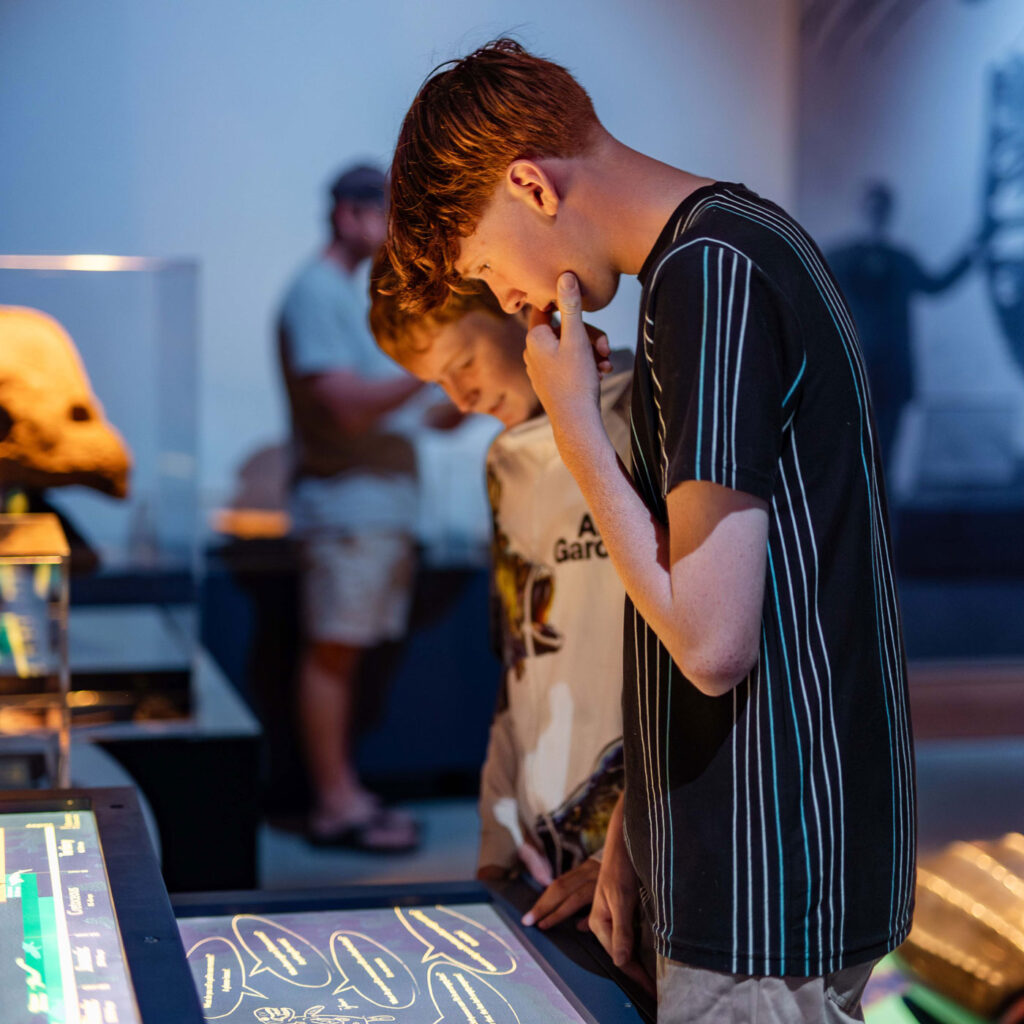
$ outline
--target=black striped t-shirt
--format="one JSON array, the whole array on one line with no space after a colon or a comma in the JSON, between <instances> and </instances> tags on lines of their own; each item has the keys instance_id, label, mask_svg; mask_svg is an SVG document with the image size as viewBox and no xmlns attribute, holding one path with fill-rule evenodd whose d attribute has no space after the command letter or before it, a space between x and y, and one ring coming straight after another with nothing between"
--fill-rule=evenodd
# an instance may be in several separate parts
<instances>
[{"instance_id":1,"label":"black striped t-shirt","mask_svg":"<svg viewBox=\"0 0 1024 1024\"><path fill-rule=\"evenodd\" d=\"M740 185L719 183L693 192L673 214L640 272L643 291L632 404L633 480L651 511L666 524L666 495L682 481L703 479L756 495L769 505L767 568L759 658L751 674L728 695L711 699L689 683L629 600L625 616L624 740L626 759L626 837L661 955L696 966L740 974L819 976L881 955L904 940L912 912L915 851L914 768L903 647L879 454L865 373L851 314L818 248L791 216Z\"/></svg>"}]
</instances>

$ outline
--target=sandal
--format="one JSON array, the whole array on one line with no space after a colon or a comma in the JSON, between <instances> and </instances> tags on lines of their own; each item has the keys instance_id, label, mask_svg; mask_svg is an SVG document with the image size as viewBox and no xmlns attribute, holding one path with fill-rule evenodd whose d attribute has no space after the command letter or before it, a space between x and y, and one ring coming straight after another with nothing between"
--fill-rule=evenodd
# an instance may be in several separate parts
<instances>
[{"instance_id":1,"label":"sandal","mask_svg":"<svg viewBox=\"0 0 1024 1024\"><path fill-rule=\"evenodd\" d=\"M345 847L363 852L384 853L407 853L416 850L420 844L419 824L404 812L379 806L366 819L344 825L332 831L321 832L311 829L307 830L307 839L313 846L328 847ZM387 833L403 832L407 837L396 842Z\"/></svg>"}]
</instances>

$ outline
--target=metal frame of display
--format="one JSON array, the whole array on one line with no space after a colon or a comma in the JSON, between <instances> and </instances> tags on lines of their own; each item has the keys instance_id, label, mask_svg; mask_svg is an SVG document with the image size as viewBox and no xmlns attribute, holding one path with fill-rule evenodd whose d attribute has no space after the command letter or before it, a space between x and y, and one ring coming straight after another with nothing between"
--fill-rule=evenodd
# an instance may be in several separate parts
<instances>
[{"instance_id":1,"label":"metal frame of display","mask_svg":"<svg viewBox=\"0 0 1024 1024\"><path fill-rule=\"evenodd\" d=\"M127 787L112 788L23 791L0 791L0 813L28 813L59 810L90 810L95 816L116 920L142 1024L203 1024L203 1017L173 911L168 898L135 791Z\"/></svg>"}]
</instances>

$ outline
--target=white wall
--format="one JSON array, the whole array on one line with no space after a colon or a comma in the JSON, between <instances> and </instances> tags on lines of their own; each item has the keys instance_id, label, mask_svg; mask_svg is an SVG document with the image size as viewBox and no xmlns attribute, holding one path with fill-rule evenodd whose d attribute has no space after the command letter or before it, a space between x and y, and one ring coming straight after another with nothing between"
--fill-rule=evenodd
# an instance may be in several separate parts
<instances>
[{"instance_id":1,"label":"white wall","mask_svg":"<svg viewBox=\"0 0 1024 1024\"><path fill-rule=\"evenodd\" d=\"M606 126L626 143L699 173L739 180L785 203L792 197L796 62L796 4L788 0L523 0L515 6L493 0L379 0L375 3L340 0L93 0L0 0L0 252L90 252L197 257L202 265L201 452L203 486L210 500L226 492L244 455L283 433L282 406L270 337L275 304L290 273L322 241L323 187L338 167L357 155L387 161L403 114L422 79L435 64L509 31L528 46L567 65L587 87ZM631 280L599 323L632 346L637 289Z\"/></svg>"}]
</instances>

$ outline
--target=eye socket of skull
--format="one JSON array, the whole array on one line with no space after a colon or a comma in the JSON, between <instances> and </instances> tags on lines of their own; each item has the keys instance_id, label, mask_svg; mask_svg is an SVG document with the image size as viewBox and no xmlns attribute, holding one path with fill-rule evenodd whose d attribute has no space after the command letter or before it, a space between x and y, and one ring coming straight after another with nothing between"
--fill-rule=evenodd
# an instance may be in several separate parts
<instances>
[{"instance_id":1,"label":"eye socket of skull","mask_svg":"<svg viewBox=\"0 0 1024 1024\"><path fill-rule=\"evenodd\" d=\"M4 406L0 405L0 441L4 441L9 436L13 429L14 423L13 418Z\"/></svg>"},{"instance_id":2,"label":"eye socket of skull","mask_svg":"<svg viewBox=\"0 0 1024 1024\"><path fill-rule=\"evenodd\" d=\"M70 419L75 422L89 422L92 418L92 414L88 407L80 403L76 403L70 406L69 413Z\"/></svg>"}]
</instances>

